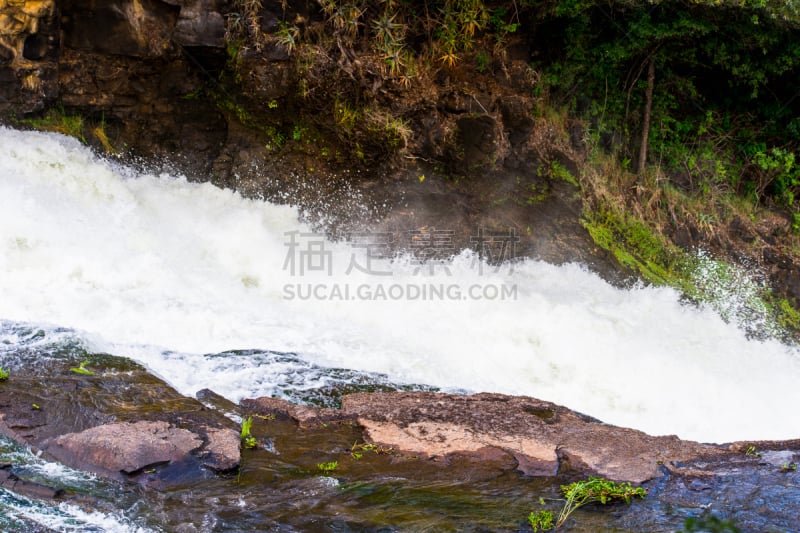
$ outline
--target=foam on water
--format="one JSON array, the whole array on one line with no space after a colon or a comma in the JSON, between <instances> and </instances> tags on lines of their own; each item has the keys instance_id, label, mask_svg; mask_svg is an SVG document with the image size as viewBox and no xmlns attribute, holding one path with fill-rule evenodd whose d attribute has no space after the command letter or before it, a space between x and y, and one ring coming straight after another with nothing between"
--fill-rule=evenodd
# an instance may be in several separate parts
<instances>
[{"instance_id":1,"label":"foam on water","mask_svg":"<svg viewBox=\"0 0 800 533\"><path fill-rule=\"evenodd\" d=\"M140 360L187 395L207 386L234 400L269 390L282 371L258 358L202 355L251 348L297 353L307 363L387 374L393 380L472 390L524 394L560 403L611 423L706 441L800 437L800 423L794 411L800 402L798 351L774 341L754 341L710 309L682 305L675 290L652 288L618 290L578 265L554 266L530 259L494 270L466 251L431 272L405 257L394 261L372 259L372 270L391 273L381 277L350 268L354 249L310 235L291 208L245 199L235 193L172 176L136 175L130 170L99 160L76 141L56 135L0 129L0 319L75 328L91 348ZM300 252L313 252L313 243L323 247L330 269L299 272ZM452 287L449 298L408 299L425 285ZM477 295L490 296L505 287L509 298L468 298L473 286ZM311 285L325 299L296 297ZM357 298L376 294L380 285L387 291L387 298ZM297 232L298 248L291 248L289 232Z\"/></svg>"},{"instance_id":2,"label":"foam on water","mask_svg":"<svg viewBox=\"0 0 800 533\"><path fill-rule=\"evenodd\" d=\"M72 504L62 503L57 506L50 506L10 492L0 488L0 509L3 509L3 516L0 516L0 526L24 530L24 523L21 519L27 520L55 531L67 533L153 533L159 531L137 525L120 516L96 511L86 511Z\"/></svg>"},{"instance_id":3,"label":"foam on water","mask_svg":"<svg viewBox=\"0 0 800 533\"><path fill-rule=\"evenodd\" d=\"M58 504L36 501L0 487L0 531L26 531L26 522L46 527L55 531L72 532L147 533L154 530L139 525L124 516L122 512L111 513L82 509L75 505L63 502ZM89 473L78 471L57 463L46 461L35 455L28 449L19 446L6 437L0 435L0 462L13 465L13 473L28 481L79 492L89 492L116 502L116 486Z\"/></svg>"}]
</instances>

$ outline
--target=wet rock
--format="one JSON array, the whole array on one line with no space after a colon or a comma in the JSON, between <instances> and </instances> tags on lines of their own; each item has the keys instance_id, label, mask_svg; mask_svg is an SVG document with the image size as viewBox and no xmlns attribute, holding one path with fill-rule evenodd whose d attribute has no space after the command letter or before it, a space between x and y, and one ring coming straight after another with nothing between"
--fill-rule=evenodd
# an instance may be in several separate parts
<instances>
[{"instance_id":1,"label":"wet rock","mask_svg":"<svg viewBox=\"0 0 800 533\"><path fill-rule=\"evenodd\" d=\"M770 450L766 451L760 452L760 458L762 463L771 465L779 468L796 462L796 458L798 455L795 451L789 450Z\"/></svg>"},{"instance_id":2,"label":"wet rock","mask_svg":"<svg viewBox=\"0 0 800 533\"><path fill-rule=\"evenodd\" d=\"M670 473L679 476L702 476L707 474L687 465L689 461L712 460L721 465L731 457L743 455L736 445L728 447L683 441L674 436L655 437L635 430L613 426L557 405L532 398L489 394L467 396L425 392L385 392L381 393L357 393L344 396L340 410L295 405L282 399L264 398L242 400L242 407L252 413L293 420L301 426L310 427L319 422L357 420L369 441L405 454L434 459L441 464L476 461L490 461L501 469L512 457L513 467L528 475L541 476L572 475L598 475L617 480L640 483Z\"/></svg>"},{"instance_id":3,"label":"wet rock","mask_svg":"<svg viewBox=\"0 0 800 533\"><path fill-rule=\"evenodd\" d=\"M229 428L224 429L207 427L205 430L207 443L204 448L201 454L203 466L217 472L225 472L230 471L238 467L241 460L240 437L238 432Z\"/></svg>"},{"instance_id":4,"label":"wet rock","mask_svg":"<svg viewBox=\"0 0 800 533\"><path fill-rule=\"evenodd\" d=\"M245 410L251 413L261 415L273 415L280 418L293 420L302 426L305 426L319 422L324 422L348 418L345 413L337 409L319 408L311 406L297 405L282 399L276 398L263 397L255 399L246 399L241 401L240 404Z\"/></svg>"},{"instance_id":5,"label":"wet rock","mask_svg":"<svg viewBox=\"0 0 800 533\"><path fill-rule=\"evenodd\" d=\"M439 103L439 108L445 112L455 114L459 114L469 112L473 103L469 95L463 93L458 91L451 91L441 96Z\"/></svg>"},{"instance_id":6,"label":"wet rock","mask_svg":"<svg viewBox=\"0 0 800 533\"><path fill-rule=\"evenodd\" d=\"M227 416L240 416L241 409L234 403L224 397L209 389L202 389L196 393L196 398L206 406L219 411L223 413Z\"/></svg>"},{"instance_id":7,"label":"wet rock","mask_svg":"<svg viewBox=\"0 0 800 533\"><path fill-rule=\"evenodd\" d=\"M88 470L109 478L134 482L161 490L193 480L207 479L213 472L226 472L237 467L240 461L239 442L239 425L225 415L237 413L238 407L222 398L217 400L221 407L207 406L195 399L183 396L139 365L127 359L103 354L90 356L93 375L79 375L69 370L80 362L54 359L46 365L37 364L38 354L22 352L18 354L19 364L14 367L14 379L4 382L0 390L0 432L21 444L43 451L51 457L75 468ZM202 397L213 400L217 395L206 390Z\"/></svg>"},{"instance_id":8,"label":"wet rock","mask_svg":"<svg viewBox=\"0 0 800 533\"><path fill-rule=\"evenodd\" d=\"M444 456L455 453L476 453L486 448L497 448L513 455L518 461L520 470L531 475L553 475L564 470L568 464L571 470L596 474L613 479L640 483L662 475L660 464L678 462L690 458L727 452L718 447L680 440L676 437L653 437L638 431L608 425L554 404L530 398L488 394L461 396L433 393L414 393L397 392L346 395L342 403L344 414L356 417L371 439L382 445L394 447L405 452L430 456Z\"/></svg>"},{"instance_id":9,"label":"wet rock","mask_svg":"<svg viewBox=\"0 0 800 533\"><path fill-rule=\"evenodd\" d=\"M772 282L780 294L784 295L795 305L800 304L800 269L796 268L784 269L779 269L771 277Z\"/></svg>"},{"instance_id":10,"label":"wet rock","mask_svg":"<svg viewBox=\"0 0 800 533\"><path fill-rule=\"evenodd\" d=\"M535 123L531 116L530 102L523 98L517 97L508 97L501 100L500 105L503 120L503 124L508 136L510 144L515 148L525 142L534 128Z\"/></svg>"},{"instance_id":11,"label":"wet rock","mask_svg":"<svg viewBox=\"0 0 800 533\"><path fill-rule=\"evenodd\" d=\"M763 259L766 264L776 266L782 269L789 269L792 264L792 258L771 246L766 246L763 251Z\"/></svg>"},{"instance_id":12,"label":"wet rock","mask_svg":"<svg viewBox=\"0 0 800 533\"><path fill-rule=\"evenodd\" d=\"M21 479L11 472L11 465L4 464L0 466L0 486L6 489L28 497L39 499L54 499L62 495L64 491L62 489L58 489L37 483L27 481Z\"/></svg>"},{"instance_id":13,"label":"wet rock","mask_svg":"<svg viewBox=\"0 0 800 533\"><path fill-rule=\"evenodd\" d=\"M0 45L0 65L5 65L10 64L13 60L15 56L15 52L10 48L1 44Z\"/></svg>"},{"instance_id":14,"label":"wet rock","mask_svg":"<svg viewBox=\"0 0 800 533\"><path fill-rule=\"evenodd\" d=\"M741 216L736 216L731 222L729 226L729 230L734 237L748 243L752 243L757 239L758 235Z\"/></svg>"},{"instance_id":15,"label":"wet rock","mask_svg":"<svg viewBox=\"0 0 800 533\"><path fill-rule=\"evenodd\" d=\"M70 466L97 472L121 473L130 475L151 466L183 460L194 450L200 447L204 442L196 433L175 427L166 422L140 421L133 423L124 422L97 426L80 432L63 435L54 439L51 445L45 447L46 451L60 461Z\"/></svg>"}]
</instances>

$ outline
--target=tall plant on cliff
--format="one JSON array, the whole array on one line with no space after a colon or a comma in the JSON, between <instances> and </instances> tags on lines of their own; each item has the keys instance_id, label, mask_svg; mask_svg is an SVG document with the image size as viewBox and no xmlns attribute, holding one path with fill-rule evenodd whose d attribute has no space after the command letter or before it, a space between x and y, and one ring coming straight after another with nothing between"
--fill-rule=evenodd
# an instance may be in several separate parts
<instances>
[{"instance_id":1,"label":"tall plant on cliff","mask_svg":"<svg viewBox=\"0 0 800 533\"><path fill-rule=\"evenodd\" d=\"M264 43L264 36L261 30L261 15L263 8L262 0L234 0L232 4L232 8L231 12L227 14L226 27L226 41L230 42L240 40L244 41L258 50L262 50Z\"/></svg>"},{"instance_id":2,"label":"tall plant on cliff","mask_svg":"<svg viewBox=\"0 0 800 533\"><path fill-rule=\"evenodd\" d=\"M626 0L608 3L595 0L565 0L549 3L549 10L538 10L536 22L538 33L552 44L544 45L542 65L557 101L572 103L579 112L588 113L596 128L620 134L626 139L626 156L637 161L638 174L643 174L652 154L658 154L658 162L672 169L715 180L725 180L725 185L741 192L759 190L770 195L774 189L760 181L748 156L752 143L763 143L768 151L775 147L797 153L800 142L800 99L796 98L800 73L800 17L794 2L751 0L736 2L701 0L695 2ZM722 166L704 162L726 153ZM710 169L706 172L695 171L703 165Z\"/></svg>"}]
</instances>

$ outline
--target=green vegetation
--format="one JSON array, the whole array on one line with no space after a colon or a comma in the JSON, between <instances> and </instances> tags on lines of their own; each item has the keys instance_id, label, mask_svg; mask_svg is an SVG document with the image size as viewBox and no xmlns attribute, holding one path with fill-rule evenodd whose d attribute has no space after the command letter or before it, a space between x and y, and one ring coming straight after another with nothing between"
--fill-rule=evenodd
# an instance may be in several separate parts
<instances>
[{"instance_id":1,"label":"green vegetation","mask_svg":"<svg viewBox=\"0 0 800 533\"><path fill-rule=\"evenodd\" d=\"M9 379L10 375L10 371L5 370L3 367L0 367L0 381L5 381Z\"/></svg>"},{"instance_id":2,"label":"green vegetation","mask_svg":"<svg viewBox=\"0 0 800 533\"><path fill-rule=\"evenodd\" d=\"M678 289L689 300L710 305L727 321L735 321L745 328L749 334L787 339L800 330L800 315L786 299L775 297L769 288L750 279L748 273L725 261L712 258L706 254L687 252L674 244L658 229L652 229L638 217L608 206L595 210L586 210L582 222L597 246L609 252L619 265L637 274L648 283L658 286L668 286Z\"/></svg>"},{"instance_id":3,"label":"green vegetation","mask_svg":"<svg viewBox=\"0 0 800 533\"><path fill-rule=\"evenodd\" d=\"M528 517L528 521L534 532L543 531L554 529L554 517L552 512L548 510L544 510L536 512L531 512Z\"/></svg>"},{"instance_id":4,"label":"green vegetation","mask_svg":"<svg viewBox=\"0 0 800 533\"><path fill-rule=\"evenodd\" d=\"M590 477L590 478L561 486L561 491L565 498L565 502L554 523L554 516L551 511L545 510L529 513L528 521L534 531L554 529L560 528L569 518L575 510L589 503L599 503L604 505L616 501L623 501L629 505L633 498L644 498L648 492L642 487L633 487L629 482L616 482L598 477Z\"/></svg>"},{"instance_id":5,"label":"green vegetation","mask_svg":"<svg viewBox=\"0 0 800 533\"><path fill-rule=\"evenodd\" d=\"M356 441L351 448L350 453L351 457L355 460L360 460L363 456L364 452L371 452L380 455L385 455L392 454L395 450L392 448L386 448L370 443L362 443L360 444Z\"/></svg>"},{"instance_id":6,"label":"green vegetation","mask_svg":"<svg viewBox=\"0 0 800 533\"><path fill-rule=\"evenodd\" d=\"M595 502L603 504L622 500L629 505L633 497L644 498L647 492L641 487L634 488L627 482L620 483L597 477L590 477L589 479L572 483L561 488L567 501L557 517L556 527L563 525L575 510L586 504Z\"/></svg>"},{"instance_id":7,"label":"green vegetation","mask_svg":"<svg viewBox=\"0 0 800 533\"><path fill-rule=\"evenodd\" d=\"M70 114L65 111L63 107L50 109L43 117L25 119L25 123L37 130L42 131L56 132L76 138L86 144L86 139L84 135L84 118L79 115Z\"/></svg>"},{"instance_id":8,"label":"green vegetation","mask_svg":"<svg viewBox=\"0 0 800 533\"><path fill-rule=\"evenodd\" d=\"M553 161L550 166L549 174L550 178L560 180L570 184L579 189L580 189L580 185L575 176L570 171L557 161Z\"/></svg>"},{"instance_id":9,"label":"green vegetation","mask_svg":"<svg viewBox=\"0 0 800 533\"><path fill-rule=\"evenodd\" d=\"M83 375L94 375L94 372L85 367L89 364L89 360L85 360L80 363L78 367L74 367L70 368L71 372Z\"/></svg>"},{"instance_id":10,"label":"green vegetation","mask_svg":"<svg viewBox=\"0 0 800 533\"><path fill-rule=\"evenodd\" d=\"M251 435L251 431L253 420L253 416L249 416L242 420L240 435L241 442L244 447L250 449L257 447L257 439Z\"/></svg>"},{"instance_id":11,"label":"green vegetation","mask_svg":"<svg viewBox=\"0 0 800 533\"><path fill-rule=\"evenodd\" d=\"M92 121L79 114L65 110L62 106L48 110L44 115L25 119L21 123L40 131L46 131L59 133L76 138L85 144L89 144L87 137L92 138L96 141L95 145L102 148L108 154L118 154L118 150L113 145L108 136L105 119L101 118L99 122Z\"/></svg>"},{"instance_id":12,"label":"green vegetation","mask_svg":"<svg viewBox=\"0 0 800 533\"><path fill-rule=\"evenodd\" d=\"M745 455L759 458L761 457L761 453L756 451L756 447L751 445L747 449L746 448Z\"/></svg>"},{"instance_id":13,"label":"green vegetation","mask_svg":"<svg viewBox=\"0 0 800 533\"><path fill-rule=\"evenodd\" d=\"M270 35L261 31L264 6L261 0L234 0L227 22L227 38L231 55L230 70L238 84L243 53L251 49L261 50L269 41L280 44L292 55L301 78L297 88L300 101L281 97L283 124L267 123L285 138L293 131L293 114L326 112L322 106L333 101L335 133L365 163L383 143L399 154L408 146L407 125L390 123L398 115L385 102L378 104L379 91L405 89L419 83L428 83L439 69L452 69L466 62L479 73L506 69L506 47L520 35L538 35L535 41L527 40L537 61L530 70L534 94L539 95L544 113L561 110L587 123L587 139L613 153L623 170L636 161L638 174L684 175L692 194L735 193L759 202L768 201L789 209L796 216L795 231L800 232L800 213L793 200L800 191L800 166L797 161L800 126L791 82L800 72L800 41L795 37L800 24L793 6L774 1L756 0L735 3L700 0L689 5L673 0L627 0L610 4L596 0L515 1L443 0L374 3L367 0L320 0L321 13L299 16L285 3ZM244 123L263 127L264 119L246 105L225 105ZM578 186L581 180L556 163L549 174ZM383 123L386 137L372 141L378 123ZM369 120L370 112L380 120Z\"/></svg>"},{"instance_id":14,"label":"green vegetation","mask_svg":"<svg viewBox=\"0 0 800 533\"><path fill-rule=\"evenodd\" d=\"M117 150L113 146L110 141L107 135L105 126L104 122L100 122L102 123L92 128L91 131L92 135L96 138L103 148L106 153L112 154L116 154Z\"/></svg>"},{"instance_id":15,"label":"green vegetation","mask_svg":"<svg viewBox=\"0 0 800 533\"><path fill-rule=\"evenodd\" d=\"M338 461L331 461L333 462L318 463L317 466L318 470L324 475L329 475L333 473L338 467Z\"/></svg>"},{"instance_id":16,"label":"green vegetation","mask_svg":"<svg viewBox=\"0 0 800 533\"><path fill-rule=\"evenodd\" d=\"M611 253L619 264L641 275L643 279L656 285L668 285L691 291L691 284L688 279L689 272L688 257L685 253L669 242L662 236L648 228L643 222L627 214L607 208L587 212L582 222L596 244L601 248Z\"/></svg>"},{"instance_id":17,"label":"green vegetation","mask_svg":"<svg viewBox=\"0 0 800 533\"><path fill-rule=\"evenodd\" d=\"M214 89L217 105L247 126L267 132L271 139L269 150L282 149L286 137L295 138L295 125L315 125L334 135L348 149L344 155L365 164L407 154L411 129L405 118L397 113L388 99L379 97L379 92L410 89L418 80L429 80L436 69L454 67L465 61L473 63L478 71L487 72L495 58L501 56L508 37L520 28L518 4L503 6L486 5L483 0L434 0L430 2L373 2L366 0L319 0L321 12L300 16L286 4L281 4L279 19L269 34L262 32L264 6L260 0L235 0L225 22L229 57L228 68L217 81L222 90ZM280 112L273 117L266 116L257 102L249 102L228 96L239 92L233 88L248 82L247 56L250 50L260 51L269 44L278 44L287 51L300 78L294 94L279 96ZM334 128L323 117L332 110Z\"/></svg>"}]
</instances>

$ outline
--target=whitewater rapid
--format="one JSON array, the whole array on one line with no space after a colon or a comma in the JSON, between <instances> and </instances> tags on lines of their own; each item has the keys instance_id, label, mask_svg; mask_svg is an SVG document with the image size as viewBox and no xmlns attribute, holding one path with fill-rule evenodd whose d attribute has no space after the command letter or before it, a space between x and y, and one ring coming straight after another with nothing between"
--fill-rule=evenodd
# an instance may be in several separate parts
<instances>
[{"instance_id":1,"label":"whitewater rapid","mask_svg":"<svg viewBox=\"0 0 800 533\"><path fill-rule=\"evenodd\" d=\"M448 389L523 394L562 404L614 424L704 441L799 438L800 427L795 407L800 403L798 350L775 341L749 340L740 328L724 321L711 309L684 305L675 291L662 288L616 289L579 265L555 266L531 260L490 268L466 251L431 272L407 258L370 260L372 273L353 268L353 261L365 265L364 250L326 240L299 222L296 209L241 197L237 193L173 176L143 174L98 158L77 141L58 135L0 129L0 320L75 329L90 349L137 359L188 396L207 386L233 400L270 392L271 379L292 368L268 367L256 357L205 357L227 350L256 349L290 352L315 365L384 373L397 382L427 384ZM444 287L444 297L411 298L425 287ZM309 289L316 297L298 297Z\"/></svg>"}]
</instances>

